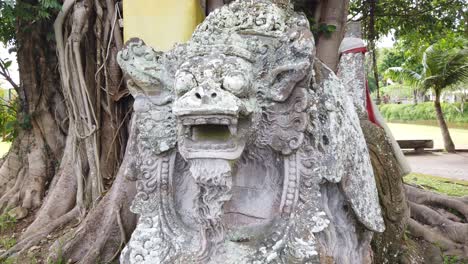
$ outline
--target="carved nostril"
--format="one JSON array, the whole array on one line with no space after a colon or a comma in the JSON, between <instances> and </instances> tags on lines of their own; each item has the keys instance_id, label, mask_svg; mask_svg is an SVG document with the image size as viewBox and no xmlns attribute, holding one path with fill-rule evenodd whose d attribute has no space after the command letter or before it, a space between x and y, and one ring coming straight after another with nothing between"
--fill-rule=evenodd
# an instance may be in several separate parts
<instances>
[{"instance_id":1,"label":"carved nostril","mask_svg":"<svg viewBox=\"0 0 468 264\"><path fill-rule=\"evenodd\" d=\"M201 99L202 98L200 94L198 92L194 94L196 95L195 96L199 99Z\"/></svg>"},{"instance_id":2,"label":"carved nostril","mask_svg":"<svg viewBox=\"0 0 468 264\"><path fill-rule=\"evenodd\" d=\"M216 93L212 93L211 96L212 98L216 98L217 96L217 94Z\"/></svg>"}]
</instances>

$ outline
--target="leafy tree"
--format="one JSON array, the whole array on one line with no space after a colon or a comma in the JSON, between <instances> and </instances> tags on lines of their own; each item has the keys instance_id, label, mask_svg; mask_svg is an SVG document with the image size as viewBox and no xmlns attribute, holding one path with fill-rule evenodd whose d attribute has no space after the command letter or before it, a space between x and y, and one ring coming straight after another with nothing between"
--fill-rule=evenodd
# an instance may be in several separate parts
<instances>
[{"instance_id":1,"label":"leafy tree","mask_svg":"<svg viewBox=\"0 0 468 264\"><path fill-rule=\"evenodd\" d=\"M425 51L421 62L422 72L417 72L404 67L392 67L387 70L386 74L392 78L400 80L410 84L414 87L420 88L424 90L433 90L435 97L434 105L444 141L445 149L449 152L455 152L455 147L450 135L442 110L440 102L440 97L443 90L458 83L468 80L468 48L459 49L455 48L449 49L445 49L446 45L443 41L437 44L429 46Z\"/></svg>"}]
</instances>

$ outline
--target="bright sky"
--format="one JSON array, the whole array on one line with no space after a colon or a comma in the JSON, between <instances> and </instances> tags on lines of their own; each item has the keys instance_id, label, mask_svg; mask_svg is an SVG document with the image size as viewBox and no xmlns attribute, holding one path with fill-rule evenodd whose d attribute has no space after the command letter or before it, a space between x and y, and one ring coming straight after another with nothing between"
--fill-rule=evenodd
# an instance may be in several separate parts
<instances>
[{"instance_id":1,"label":"bright sky","mask_svg":"<svg viewBox=\"0 0 468 264\"><path fill-rule=\"evenodd\" d=\"M19 77L18 66L16 58L16 52L10 53L8 51L4 44L0 43L0 58L4 60L11 60L12 64L9 68L10 74L13 80L18 84L19 84ZM13 87L2 77L0 77L0 88L6 89L5 88L9 89Z\"/></svg>"},{"instance_id":2,"label":"bright sky","mask_svg":"<svg viewBox=\"0 0 468 264\"><path fill-rule=\"evenodd\" d=\"M394 39L394 35L393 33L389 33L389 34L381 38L376 44L377 47L380 48L388 48L393 47L394 43L395 43Z\"/></svg>"}]
</instances>

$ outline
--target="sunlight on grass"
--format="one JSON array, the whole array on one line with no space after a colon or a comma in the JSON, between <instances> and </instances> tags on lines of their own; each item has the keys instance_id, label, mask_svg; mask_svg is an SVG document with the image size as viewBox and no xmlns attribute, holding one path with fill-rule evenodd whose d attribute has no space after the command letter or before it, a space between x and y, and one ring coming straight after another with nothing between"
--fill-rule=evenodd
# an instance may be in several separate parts
<instances>
[{"instance_id":1,"label":"sunlight on grass","mask_svg":"<svg viewBox=\"0 0 468 264\"><path fill-rule=\"evenodd\" d=\"M425 189L445 194L452 196L463 196L468 195L468 181L450 179L436 176L422 174L416 173L412 173L404 177L404 181L407 183L419 185Z\"/></svg>"},{"instance_id":2,"label":"sunlight on grass","mask_svg":"<svg viewBox=\"0 0 468 264\"><path fill-rule=\"evenodd\" d=\"M444 148L444 146L441 132L439 127L431 126L408 124L392 123L387 123L394 136L396 140L403 140L426 139L430 139L434 140L434 148L439 149ZM457 149L468 149L468 129L460 129L450 128L449 130L455 145Z\"/></svg>"},{"instance_id":3,"label":"sunlight on grass","mask_svg":"<svg viewBox=\"0 0 468 264\"><path fill-rule=\"evenodd\" d=\"M11 143L7 142L0 142L0 158L4 156L8 151L10 147Z\"/></svg>"}]
</instances>

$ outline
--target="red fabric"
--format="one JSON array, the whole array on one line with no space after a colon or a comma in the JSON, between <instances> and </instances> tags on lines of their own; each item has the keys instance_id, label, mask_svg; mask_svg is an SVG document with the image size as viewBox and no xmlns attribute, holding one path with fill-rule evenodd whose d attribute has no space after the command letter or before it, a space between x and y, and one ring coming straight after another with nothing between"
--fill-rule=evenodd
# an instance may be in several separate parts
<instances>
[{"instance_id":1,"label":"red fabric","mask_svg":"<svg viewBox=\"0 0 468 264\"><path fill-rule=\"evenodd\" d=\"M372 100L370 95L370 91L368 86L368 82L366 79L366 109L368 113L368 115L369 121L370 121L380 127L381 127L379 123L377 121L375 115L375 111L373 107ZM365 53L367 52L367 48L365 47L358 47L360 48L356 48L344 51L342 54L359 53Z\"/></svg>"},{"instance_id":2,"label":"red fabric","mask_svg":"<svg viewBox=\"0 0 468 264\"><path fill-rule=\"evenodd\" d=\"M377 121L375 115L375 113L371 99L370 92L368 85L368 81L366 79L366 108L368 113L368 117L370 121L380 127L380 125Z\"/></svg>"},{"instance_id":3,"label":"red fabric","mask_svg":"<svg viewBox=\"0 0 468 264\"><path fill-rule=\"evenodd\" d=\"M365 47L357 47L359 48L355 48L348 50L343 51L342 54L358 53L365 53L367 52L367 48Z\"/></svg>"}]
</instances>

